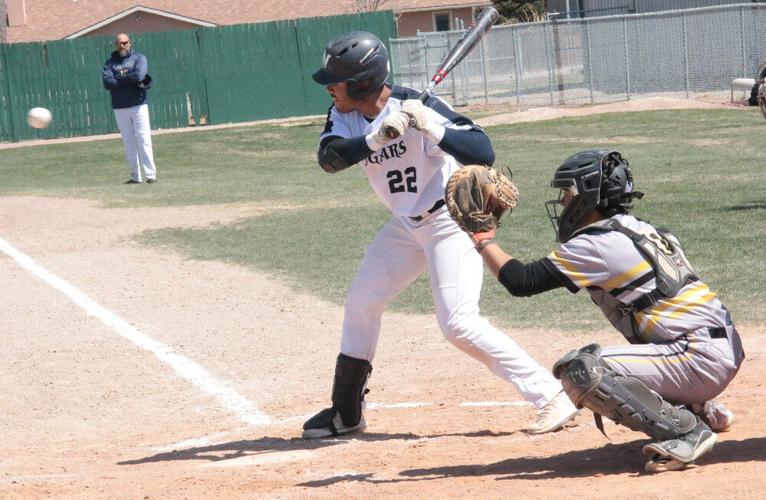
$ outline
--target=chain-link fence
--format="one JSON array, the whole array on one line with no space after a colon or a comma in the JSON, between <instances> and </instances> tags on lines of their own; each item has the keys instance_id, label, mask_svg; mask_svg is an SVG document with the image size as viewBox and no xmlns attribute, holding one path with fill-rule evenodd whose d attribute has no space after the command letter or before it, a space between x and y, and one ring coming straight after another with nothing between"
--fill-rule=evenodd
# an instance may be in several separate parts
<instances>
[{"instance_id":1,"label":"chain-link fence","mask_svg":"<svg viewBox=\"0 0 766 500\"><path fill-rule=\"evenodd\" d=\"M714 93L728 96L731 79L742 77L755 78L759 64L766 60L766 4L750 4L735 5L644 14L497 26L491 29L482 41L436 89L436 93L454 105L489 103L508 104L520 107L567 104L601 103L657 95L685 97ZM419 89L424 88L446 54L461 36L462 32L423 33L417 37L391 40L393 78L395 83Z\"/></svg>"}]
</instances>

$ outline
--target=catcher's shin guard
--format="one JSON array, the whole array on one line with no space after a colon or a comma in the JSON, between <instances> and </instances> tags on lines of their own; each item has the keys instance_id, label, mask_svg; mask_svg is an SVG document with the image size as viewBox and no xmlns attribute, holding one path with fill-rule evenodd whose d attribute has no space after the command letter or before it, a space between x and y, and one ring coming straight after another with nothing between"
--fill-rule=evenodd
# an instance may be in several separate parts
<instances>
[{"instance_id":1,"label":"catcher's shin guard","mask_svg":"<svg viewBox=\"0 0 766 500\"><path fill-rule=\"evenodd\" d=\"M577 351L571 352L554 365L554 375L562 381L562 387L578 408L585 407L597 414L608 418L633 430L643 432L656 439L665 440L672 439L690 432L696 425L697 419L690 411L673 406L647 387L639 380L633 377L617 375L606 367L600 360L600 347L594 343Z\"/></svg>"}]
</instances>

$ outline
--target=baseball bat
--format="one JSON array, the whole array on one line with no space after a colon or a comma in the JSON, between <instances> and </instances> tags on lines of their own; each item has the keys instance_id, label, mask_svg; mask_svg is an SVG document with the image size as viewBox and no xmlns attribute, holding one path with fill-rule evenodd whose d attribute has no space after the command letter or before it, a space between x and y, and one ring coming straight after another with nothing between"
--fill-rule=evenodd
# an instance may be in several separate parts
<instances>
[{"instance_id":1,"label":"baseball bat","mask_svg":"<svg viewBox=\"0 0 766 500\"><path fill-rule=\"evenodd\" d=\"M474 48L481 40L486 33L495 23L499 17L498 11L493 7L489 6L482 10L444 59L426 87L418 97L424 103L431 95L434 88L446 78L453 68L463 60ZM394 129L389 127L385 130L386 136L392 139L398 137L398 132Z\"/></svg>"}]
</instances>

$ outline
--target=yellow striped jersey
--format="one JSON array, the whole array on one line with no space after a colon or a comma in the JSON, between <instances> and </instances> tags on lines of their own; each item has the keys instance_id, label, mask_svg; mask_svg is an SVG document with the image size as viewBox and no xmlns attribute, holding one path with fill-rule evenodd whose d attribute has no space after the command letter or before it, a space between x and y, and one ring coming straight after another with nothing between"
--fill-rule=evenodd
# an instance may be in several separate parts
<instances>
[{"instance_id":1,"label":"yellow striped jersey","mask_svg":"<svg viewBox=\"0 0 766 500\"><path fill-rule=\"evenodd\" d=\"M673 297L662 298L642 311L636 311L633 315L625 313L624 306L657 288L652 264L639 250L630 238L618 231L600 231L596 222L546 256L551 265L565 277L564 281L568 289L575 293L584 287L614 326L620 330L632 343L660 343L674 340L690 331L705 327L723 327L732 323L727 310L705 283L697 279L689 282ZM648 236L658 233L653 226L630 215L619 214L614 216L623 226Z\"/></svg>"}]
</instances>

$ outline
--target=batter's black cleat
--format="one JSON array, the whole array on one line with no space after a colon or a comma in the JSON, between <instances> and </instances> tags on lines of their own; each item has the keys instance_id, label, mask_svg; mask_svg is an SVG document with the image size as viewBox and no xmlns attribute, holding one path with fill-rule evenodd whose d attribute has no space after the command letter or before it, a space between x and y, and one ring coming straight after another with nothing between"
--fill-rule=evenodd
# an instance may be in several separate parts
<instances>
[{"instance_id":1,"label":"batter's black cleat","mask_svg":"<svg viewBox=\"0 0 766 500\"><path fill-rule=\"evenodd\" d=\"M336 408L326 408L310 419L303 425L302 439L315 439L335 437L349 433L361 431L366 428L366 423L363 413L357 425L349 426L345 424Z\"/></svg>"},{"instance_id":2,"label":"batter's black cleat","mask_svg":"<svg viewBox=\"0 0 766 500\"><path fill-rule=\"evenodd\" d=\"M699 418L697 424L691 432L677 438L661 442L648 444L643 447L642 452L650 458L645 467L647 472L660 472L683 469L713 448L717 441L717 435Z\"/></svg>"},{"instance_id":3,"label":"batter's black cleat","mask_svg":"<svg viewBox=\"0 0 766 500\"><path fill-rule=\"evenodd\" d=\"M123 184L139 184L142 182L132 179L130 179Z\"/></svg>"}]
</instances>

